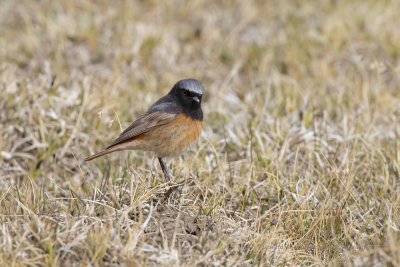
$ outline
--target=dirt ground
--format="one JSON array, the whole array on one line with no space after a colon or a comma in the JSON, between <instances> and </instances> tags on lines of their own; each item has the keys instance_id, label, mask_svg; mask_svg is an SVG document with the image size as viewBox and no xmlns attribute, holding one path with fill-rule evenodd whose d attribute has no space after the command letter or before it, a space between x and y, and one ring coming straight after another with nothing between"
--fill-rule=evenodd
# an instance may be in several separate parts
<instances>
[{"instance_id":1,"label":"dirt ground","mask_svg":"<svg viewBox=\"0 0 400 267\"><path fill-rule=\"evenodd\" d=\"M60 1L46 0L36 1L2 0L0 4L0 266L379 266L400 266L400 125L400 1L346 0L324 1L260 0L240 1L84 1L78 0ZM204 125L200 139L181 156L167 160L173 183L179 186L170 193L154 154L140 151L114 153L89 162L83 162L84 157L104 149L131 123L148 109L152 103L168 92L175 82L184 78L197 78L207 90L203 97Z\"/></svg>"}]
</instances>

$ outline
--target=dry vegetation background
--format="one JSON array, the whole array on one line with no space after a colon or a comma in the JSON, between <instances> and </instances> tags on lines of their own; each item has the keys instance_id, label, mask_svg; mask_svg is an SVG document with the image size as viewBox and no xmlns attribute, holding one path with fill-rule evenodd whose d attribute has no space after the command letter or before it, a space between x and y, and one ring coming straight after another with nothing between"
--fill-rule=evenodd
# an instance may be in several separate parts
<instances>
[{"instance_id":1,"label":"dry vegetation background","mask_svg":"<svg viewBox=\"0 0 400 267\"><path fill-rule=\"evenodd\" d=\"M32 264L37 266L66 265L198 265L203 266L278 265L400 265L400 149L399 145L400 125L400 1L346 1L156 1L27 1L1 0L0 8L0 266ZM154 101L166 93L177 80L189 77L200 79L206 88L204 103L205 119L204 131L198 143L182 156L169 162L174 182L182 184L179 190L166 198L166 186L157 161L150 153L136 152L118 153L86 163L81 158L103 148Z\"/></svg>"}]
</instances>

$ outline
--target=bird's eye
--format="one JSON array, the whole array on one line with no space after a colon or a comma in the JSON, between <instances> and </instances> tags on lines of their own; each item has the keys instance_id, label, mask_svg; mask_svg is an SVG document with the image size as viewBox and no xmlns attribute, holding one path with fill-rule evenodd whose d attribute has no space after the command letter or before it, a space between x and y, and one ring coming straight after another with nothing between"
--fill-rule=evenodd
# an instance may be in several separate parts
<instances>
[{"instance_id":1,"label":"bird's eye","mask_svg":"<svg viewBox=\"0 0 400 267\"><path fill-rule=\"evenodd\" d=\"M192 93L188 91L184 91L184 95L187 97L191 97L194 95Z\"/></svg>"}]
</instances>

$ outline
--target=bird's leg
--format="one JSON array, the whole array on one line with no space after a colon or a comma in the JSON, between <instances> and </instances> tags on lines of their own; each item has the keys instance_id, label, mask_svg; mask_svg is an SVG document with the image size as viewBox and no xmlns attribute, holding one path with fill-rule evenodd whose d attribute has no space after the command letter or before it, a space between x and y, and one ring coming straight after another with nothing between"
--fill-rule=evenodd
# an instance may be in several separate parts
<instances>
[{"instance_id":1,"label":"bird's leg","mask_svg":"<svg viewBox=\"0 0 400 267\"><path fill-rule=\"evenodd\" d=\"M166 165L164 161L163 161L161 157L158 157L159 162L162 170L164 174L164 176L167 182L168 182L169 188L164 197L164 201L168 199L172 192L177 189L177 185L173 185L173 184L170 180L170 176Z\"/></svg>"},{"instance_id":2,"label":"bird's leg","mask_svg":"<svg viewBox=\"0 0 400 267\"><path fill-rule=\"evenodd\" d=\"M164 174L164 176L169 186L169 188L167 192L166 192L164 197L164 201L168 199L172 192L176 190L177 189L179 185L174 185L170 180L170 176L167 167L165 163L162 159L161 157L158 157L159 162L162 170Z\"/></svg>"},{"instance_id":3,"label":"bird's leg","mask_svg":"<svg viewBox=\"0 0 400 267\"><path fill-rule=\"evenodd\" d=\"M158 157L159 162L162 170L164 174L164 176L168 183L170 183L170 177L167 167L165 163L162 159L161 157Z\"/></svg>"}]
</instances>

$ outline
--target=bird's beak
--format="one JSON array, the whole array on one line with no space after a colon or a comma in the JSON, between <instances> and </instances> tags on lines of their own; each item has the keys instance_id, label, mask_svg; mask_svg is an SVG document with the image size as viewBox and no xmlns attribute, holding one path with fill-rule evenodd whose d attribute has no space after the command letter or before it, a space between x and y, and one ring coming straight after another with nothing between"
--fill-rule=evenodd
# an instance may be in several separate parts
<instances>
[{"instance_id":1,"label":"bird's beak","mask_svg":"<svg viewBox=\"0 0 400 267\"><path fill-rule=\"evenodd\" d=\"M198 96L194 96L193 99L195 101L199 103L200 101L199 97Z\"/></svg>"}]
</instances>

